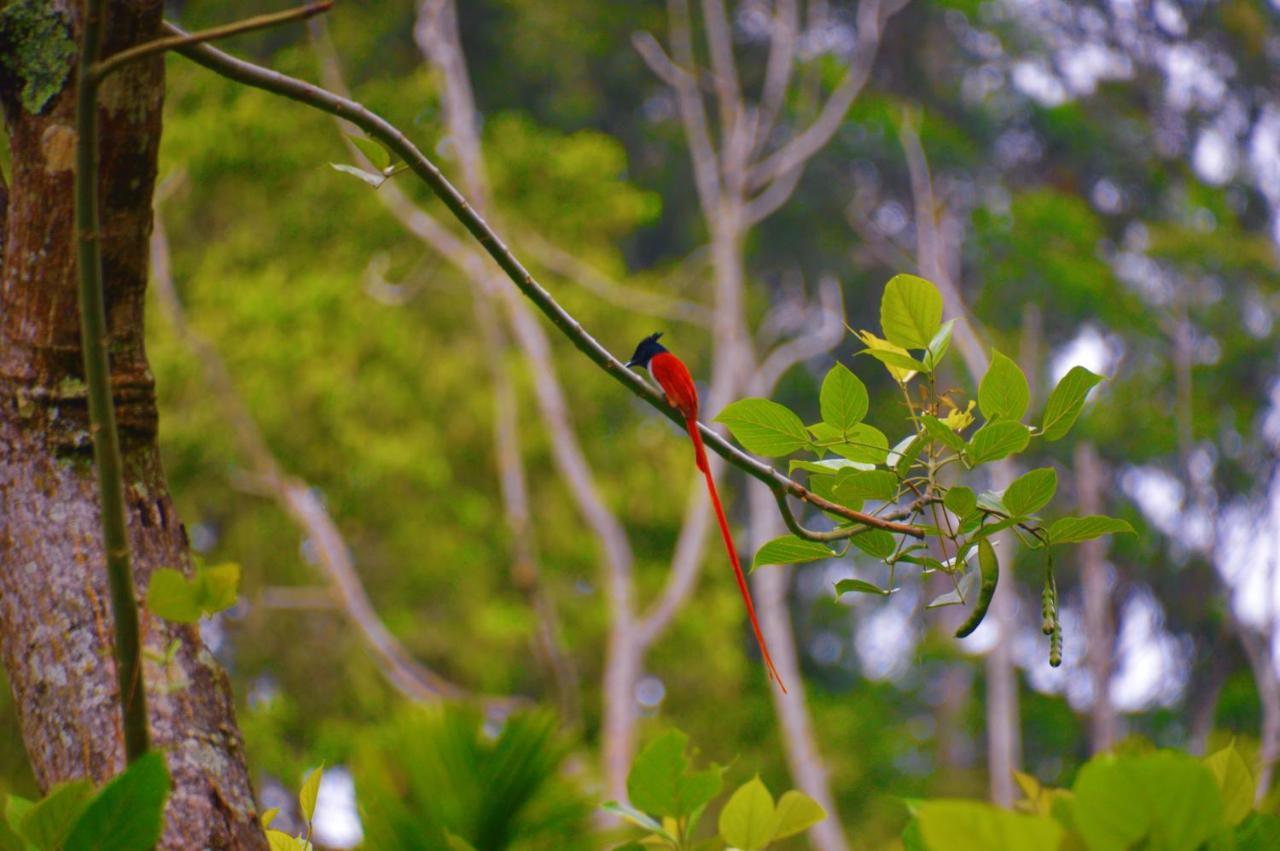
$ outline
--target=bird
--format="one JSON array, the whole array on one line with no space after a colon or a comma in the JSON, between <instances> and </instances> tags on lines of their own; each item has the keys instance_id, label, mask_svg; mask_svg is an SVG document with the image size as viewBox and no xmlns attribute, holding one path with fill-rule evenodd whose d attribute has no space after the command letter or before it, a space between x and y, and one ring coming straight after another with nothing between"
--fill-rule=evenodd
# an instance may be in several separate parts
<instances>
[{"instance_id":1,"label":"bird","mask_svg":"<svg viewBox=\"0 0 1280 851\"><path fill-rule=\"evenodd\" d=\"M694 448L696 466L703 474L721 533L749 619L769 676L785 694L787 690L775 666L759 624L748 585L731 534L709 465L698 423L698 395L691 373L682 361L658 342L663 332L656 332L641 340L629 361L624 365L628 368L644 368L663 391L667 402L682 414Z\"/></svg>"}]
</instances>

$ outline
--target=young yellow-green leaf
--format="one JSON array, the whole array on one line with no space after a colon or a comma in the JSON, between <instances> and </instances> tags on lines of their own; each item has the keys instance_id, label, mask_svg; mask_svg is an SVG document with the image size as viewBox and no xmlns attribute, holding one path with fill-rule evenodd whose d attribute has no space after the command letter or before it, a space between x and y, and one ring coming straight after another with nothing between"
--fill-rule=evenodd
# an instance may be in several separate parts
<instances>
[{"instance_id":1,"label":"young yellow-green leaf","mask_svg":"<svg viewBox=\"0 0 1280 851\"><path fill-rule=\"evenodd\" d=\"M347 135L351 141L379 171L384 171L392 165L393 158L391 153L382 144L371 138L352 134Z\"/></svg>"},{"instance_id":2,"label":"young yellow-green leaf","mask_svg":"<svg viewBox=\"0 0 1280 851\"><path fill-rule=\"evenodd\" d=\"M843 579L837 581L835 587L838 596L842 596L847 593L865 593L882 596L887 596L891 594L891 591L879 587L872 583L859 579Z\"/></svg>"},{"instance_id":3,"label":"young yellow-green leaf","mask_svg":"<svg viewBox=\"0 0 1280 851\"><path fill-rule=\"evenodd\" d=\"M965 447L965 440L947 425L932 415L924 414L920 416L920 421L929 437L934 441L957 452L963 451Z\"/></svg>"},{"instance_id":4,"label":"young yellow-green leaf","mask_svg":"<svg viewBox=\"0 0 1280 851\"><path fill-rule=\"evenodd\" d=\"M759 778L755 777L737 789L721 811L718 824L721 838L729 845L742 851L757 851L767 846L773 837L776 826L776 810L771 794Z\"/></svg>"},{"instance_id":5,"label":"young yellow-green leaf","mask_svg":"<svg viewBox=\"0 0 1280 851\"><path fill-rule=\"evenodd\" d=\"M41 851L55 851L60 848L76 820L89 804L94 792L93 784L84 778L57 785L42 799L33 803L25 812L15 826L18 833Z\"/></svg>"},{"instance_id":6,"label":"young yellow-green leaf","mask_svg":"<svg viewBox=\"0 0 1280 851\"><path fill-rule=\"evenodd\" d=\"M371 173L352 165L333 163L328 164L335 170L355 177L375 189L379 188L385 180L384 175Z\"/></svg>"},{"instance_id":7,"label":"young yellow-green leaf","mask_svg":"<svg viewBox=\"0 0 1280 851\"><path fill-rule=\"evenodd\" d=\"M940 328L943 306L941 295L932 283L916 276L901 274L893 277L886 286L881 301L881 324L884 335L890 342L907 349L926 349Z\"/></svg>"},{"instance_id":8,"label":"young yellow-green leaf","mask_svg":"<svg viewBox=\"0 0 1280 851\"><path fill-rule=\"evenodd\" d=\"M943 500L944 506L958 517L963 519L973 512L977 505L977 496L971 488L964 486L953 486L946 493Z\"/></svg>"},{"instance_id":9,"label":"young yellow-green leaf","mask_svg":"<svg viewBox=\"0 0 1280 851\"><path fill-rule=\"evenodd\" d=\"M1021 451L1029 444L1030 433L1026 426L1014 420L996 420L986 424L974 433L966 449L970 462L975 465L1002 458Z\"/></svg>"},{"instance_id":10,"label":"young yellow-green leaf","mask_svg":"<svg viewBox=\"0 0 1280 851\"><path fill-rule=\"evenodd\" d=\"M868 355L878 360L887 366L896 379L901 383L905 383L917 373L931 371L924 363L903 352L895 350L875 348L868 348L855 353L861 355ZM899 379L899 375L907 376Z\"/></svg>"},{"instance_id":11,"label":"young yellow-green leaf","mask_svg":"<svg viewBox=\"0 0 1280 851\"><path fill-rule=\"evenodd\" d=\"M761 565L777 565L802 563L831 558L836 554L823 543L803 539L793 535L786 535L774 539L766 543L756 552L751 568L752 572Z\"/></svg>"},{"instance_id":12,"label":"young yellow-green leaf","mask_svg":"<svg viewBox=\"0 0 1280 851\"><path fill-rule=\"evenodd\" d=\"M323 765L312 770L306 777L299 792L299 801L302 814L307 823L312 823L323 773Z\"/></svg>"},{"instance_id":13,"label":"young yellow-green leaf","mask_svg":"<svg viewBox=\"0 0 1280 851\"><path fill-rule=\"evenodd\" d=\"M274 807L266 810L260 817L260 822L263 828L269 828L271 824L279 813L280 808Z\"/></svg>"},{"instance_id":14,"label":"young yellow-green leaf","mask_svg":"<svg viewBox=\"0 0 1280 851\"><path fill-rule=\"evenodd\" d=\"M1256 782L1253 773L1233 743L1203 759L1204 764L1214 777L1224 804L1224 815L1228 825L1234 827L1244 820L1253 811Z\"/></svg>"},{"instance_id":15,"label":"young yellow-green leaf","mask_svg":"<svg viewBox=\"0 0 1280 851\"><path fill-rule=\"evenodd\" d=\"M906 363L916 363L909 356L906 350L886 340L880 338L868 331L855 331L855 336L869 348L867 350L858 352L857 354L869 354L873 351L889 352L900 355L907 359ZM894 380L902 384L908 383L917 373L924 364L920 364L905 367L893 365L882 360Z\"/></svg>"},{"instance_id":16,"label":"young yellow-green leaf","mask_svg":"<svg viewBox=\"0 0 1280 851\"><path fill-rule=\"evenodd\" d=\"M862 421L868 411L869 399L865 385L844 365L837 363L828 372L822 384L820 392L820 410L823 421L842 432Z\"/></svg>"},{"instance_id":17,"label":"young yellow-green leaf","mask_svg":"<svg viewBox=\"0 0 1280 851\"><path fill-rule=\"evenodd\" d=\"M979 385L978 404L983 416L989 421L1000 419L1021 420L1029 404L1030 392L1027 380L1020 367L1010 359L998 351L993 351L989 368Z\"/></svg>"},{"instance_id":18,"label":"young yellow-green leaf","mask_svg":"<svg viewBox=\"0 0 1280 851\"><path fill-rule=\"evenodd\" d=\"M897 492L898 480L894 473L884 470L863 471L859 470L847 470L840 473L835 484L834 493L836 497L842 504L848 501L874 499L883 501L892 499Z\"/></svg>"},{"instance_id":19,"label":"young yellow-green leaf","mask_svg":"<svg viewBox=\"0 0 1280 851\"><path fill-rule=\"evenodd\" d=\"M1128 533L1133 534L1134 530L1126 520L1099 515L1091 515L1082 517L1068 517L1057 520L1049 528L1049 543L1054 544L1075 543L1109 534Z\"/></svg>"},{"instance_id":20,"label":"young yellow-green leaf","mask_svg":"<svg viewBox=\"0 0 1280 851\"><path fill-rule=\"evenodd\" d=\"M309 851L306 841L277 830L266 830L270 851Z\"/></svg>"},{"instance_id":21,"label":"young yellow-green leaf","mask_svg":"<svg viewBox=\"0 0 1280 851\"><path fill-rule=\"evenodd\" d=\"M135 761L122 773L106 784L74 823L63 847L64 851L147 851L156 845L164 826L164 808L170 789L170 778L163 754L157 751L151 751Z\"/></svg>"},{"instance_id":22,"label":"young yellow-green leaf","mask_svg":"<svg viewBox=\"0 0 1280 851\"><path fill-rule=\"evenodd\" d=\"M923 361L930 371L935 370L951 344L952 334L956 319L946 321L931 340L925 354Z\"/></svg>"},{"instance_id":23,"label":"young yellow-green leaf","mask_svg":"<svg viewBox=\"0 0 1280 851\"><path fill-rule=\"evenodd\" d=\"M1064 834L1063 827L1053 818L1010 812L983 802L968 800L932 799L918 804L918 819L923 840L929 851L992 851L999 848L1011 851L1042 851L1059 848Z\"/></svg>"},{"instance_id":24,"label":"young yellow-green leaf","mask_svg":"<svg viewBox=\"0 0 1280 851\"><path fill-rule=\"evenodd\" d=\"M178 623L195 623L203 616L222 611L235 604L240 570L237 564L225 564L212 567L200 567L189 580L177 570L162 568L153 572L147 591L146 606L151 613Z\"/></svg>"},{"instance_id":25,"label":"young yellow-green leaf","mask_svg":"<svg viewBox=\"0 0 1280 851\"><path fill-rule=\"evenodd\" d=\"M873 465L886 463L888 453L888 439L881 431L865 423L859 423L847 430L847 441L827 447L830 451L852 461Z\"/></svg>"},{"instance_id":26,"label":"young yellow-green leaf","mask_svg":"<svg viewBox=\"0 0 1280 851\"><path fill-rule=\"evenodd\" d=\"M680 731L672 730L652 741L635 759L627 779L628 794L633 805L643 811L657 816L683 819L700 810L721 790L723 768L714 765L702 771L690 772L684 753L688 738Z\"/></svg>"},{"instance_id":27,"label":"young yellow-green leaf","mask_svg":"<svg viewBox=\"0 0 1280 851\"><path fill-rule=\"evenodd\" d=\"M796 414L784 406L770 400L758 398L748 398L733 402L724 408L715 419L728 427L737 441L750 452L767 457L785 456L809 445L810 439L803 423Z\"/></svg>"},{"instance_id":28,"label":"young yellow-green leaf","mask_svg":"<svg viewBox=\"0 0 1280 851\"><path fill-rule=\"evenodd\" d=\"M772 840L779 840L799 833L825 819L827 815L824 809L814 800L801 792L792 790L783 794L777 803L776 810L776 820Z\"/></svg>"},{"instance_id":29,"label":"young yellow-green leaf","mask_svg":"<svg viewBox=\"0 0 1280 851\"><path fill-rule=\"evenodd\" d=\"M1075 366L1059 381L1047 400L1042 419L1041 434L1048 441L1055 441L1065 436L1072 427L1082 410L1084 402L1090 389L1105 379L1080 366Z\"/></svg>"},{"instance_id":30,"label":"young yellow-green leaf","mask_svg":"<svg viewBox=\"0 0 1280 851\"><path fill-rule=\"evenodd\" d=\"M864 552L878 559L885 560L891 557L896 548L896 543L892 534L882 529L870 528L850 538L852 543Z\"/></svg>"},{"instance_id":31,"label":"young yellow-green leaf","mask_svg":"<svg viewBox=\"0 0 1280 851\"><path fill-rule=\"evenodd\" d=\"M1038 468L1027 473L1014 480L1005 490L1002 501L1011 515L1020 517L1031 515L1043 507L1052 499L1057 487L1057 474L1053 468Z\"/></svg>"}]
</instances>

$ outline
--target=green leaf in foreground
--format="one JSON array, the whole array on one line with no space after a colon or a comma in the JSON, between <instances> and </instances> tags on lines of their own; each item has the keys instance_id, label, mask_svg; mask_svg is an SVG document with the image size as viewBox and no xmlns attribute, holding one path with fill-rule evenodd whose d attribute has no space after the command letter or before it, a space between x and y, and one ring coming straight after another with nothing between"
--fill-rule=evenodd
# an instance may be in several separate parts
<instances>
[{"instance_id":1,"label":"green leaf in foreground","mask_svg":"<svg viewBox=\"0 0 1280 851\"><path fill-rule=\"evenodd\" d=\"M299 801L302 814L305 820L309 823L313 820L321 781L323 774L323 765L314 769L306 776L299 792Z\"/></svg>"},{"instance_id":2,"label":"green leaf in foreground","mask_svg":"<svg viewBox=\"0 0 1280 851\"><path fill-rule=\"evenodd\" d=\"M721 838L729 845L742 851L756 851L766 846L773 838L776 827L776 809L771 795L761 780L757 777L739 787L721 811L719 818L719 830Z\"/></svg>"},{"instance_id":3,"label":"green leaf in foreground","mask_svg":"<svg viewBox=\"0 0 1280 851\"><path fill-rule=\"evenodd\" d=\"M1009 358L998 351L993 351L989 369L979 384L978 403L982 414L988 421L1000 419L1021 420L1029 404L1030 394L1028 382L1020 367Z\"/></svg>"},{"instance_id":4,"label":"green leaf in foreground","mask_svg":"<svg viewBox=\"0 0 1280 851\"><path fill-rule=\"evenodd\" d=\"M1021 451L1029 444L1030 433L1026 426L1014 420L997 420L986 424L974 433L966 449L970 462L975 465L1002 458Z\"/></svg>"},{"instance_id":5,"label":"green leaf in foreground","mask_svg":"<svg viewBox=\"0 0 1280 851\"><path fill-rule=\"evenodd\" d=\"M385 172L393 163L393 154L379 142L369 137L352 134L347 135L350 140L379 171Z\"/></svg>"},{"instance_id":6,"label":"green leaf in foreground","mask_svg":"<svg viewBox=\"0 0 1280 851\"><path fill-rule=\"evenodd\" d=\"M1105 379L1080 366L1075 366L1059 381L1047 400L1042 419L1041 432L1044 438L1049 441L1058 440L1067 434L1083 409L1084 402L1090 389Z\"/></svg>"},{"instance_id":7,"label":"green leaf in foreground","mask_svg":"<svg viewBox=\"0 0 1280 851\"><path fill-rule=\"evenodd\" d=\"M1031 515L1043 507L1052 499L1057 487L1057 474L1053 468L1038 468L1027 473L1014 480L1005 490L1002 501L1011 515L1020 517Z\"/></svg>"},{"instance_id":8,"label":"green leaf in foreground","mask_svg":"<svg viewBox=\"0 0 1280 851\"><path fill-rule=\"evenodd\" d=\"M164 824L164 806L170 790L170 779L162 753L151 751L134 762L128 769L105 786L75 823L65 844L64 851L147 851L158 841Z\"/></svg>"},{"instance_id":9,"label":"green leaf in foreground","mask_svg":"<svg viewBox=\"0 0 1280 851\"><path fill-rule=\"evenodd\" d=\"M1256 781L1253 773L1233 743L1203 759L1204 764L1212 774L1220 792L1224 805L1224 813L1227 824L1234 827L1242 822L1253 809ZM1276 838L1280 842L1280 833Z\"/></svg>"},{"instance_id":10,"label":"green leaf in foreground","mask_svg":"<svg viewBox=\"0 0 1280 851\"><path fill-rule=\"evenodd\" d=\"M853 536L850 540L858 549L880 560L886 560L891 557L896 548L896 544L894 536L886 530L872 528Z\"/></svg>"},{"instance_id":11,"label":"green leaf in foreground","mask_svg":"<svg viewBox=\"0 0 1280 851\"><path fill-rule=\"evenodd\" d=\"M828 372L822 384L820 392L820 410L823 421L842 433L857 424L865 417L869 406L869 399L867 391L861 380L842 364L837 363Z\"/></svg>"},{"instance_id":12,"label":"green leaf in foreground","mask_svg":"<svg viewBox=\"0 0 1280 851\"><path fill-rule=\"evenodd\" d=\"M1126 520L1099 515L1091 515L1082 517L1068 517L1057 520L1049 528L1049 543L1054 544L1074 543L1099 537L1107 534L1134 533L1132 526Z\"/></svg>"},{"instance_id":13,"label":"green leaf in foreground","mask_svg":"<svg viewBox=\"0 0 1280 851\"><path fill-rule=\"evenodd\" d=\"M92 782L81 779L57 785L42 799L33 803L23 814L16 824L17 831L41 851L53 851L62 847L63 841L71 827L86 807L94 792Z\"/></svg>"},{"instance_id":14,"label":"green leaf in foreground","mask_svg":"<svg viewBox=\"0 0 1280 851\"><path fill-rule=\"evenodd\" d=\"M880 314L882 330L887 340L899 346L909 349L926 349L940 329L943 306L941 295L935 286L927 280L913 275L900 274L895 276L887 283L882 297Z\"/></svg>"},{"instance_id":15,"label":"green leaf in foreground","mask_svg":"<svg viewBox=\"0 0 1280 851\"><path fill-rule=\"evenodd\" d=\"M722 781L722 769L716 766L700 771L690 771L684 752L687 745L687 736L680 731L672 730L651 741L635 759L627 779L627 791L633 805L645 812L664 817L683 818L698 811L720 792Z\"/></svg>"},{"instance_id":16,"label":"green leaf in foreground","mask_svg":"<svg viewBox=\"0 0 1280 851\"><path fill-rule=\"evenodd\" d=\"M781 404L763 398L746 398L732 403L725 407L715 419L728 427L737 441L750 452L767 457L785 456L809 445L810 439L803 423L795 413Z\"/></svg>"},{"instance_id":17,"label":"green leaf in foreground","mask_svg":"<svg viewBox=\"0 0 1280 851\"><path fill-rule=\"evenodd\" d=\"M945 322L931 340L927 349L923 362L932 371L937 367L943 357L950 347L954 325L956 320L952 319Z\"/></svg>"},{"instance_id":18,"label":"green leaf in foreground","mask_svg":"<svg viewBox=\"0 0 1280 851\"><path fill-rule=\"evenodd\" d=\"M815 800L797 790L790 790L782 795L776 806L775 824L772 840L779 840L799 833L820 822L826 818L826 812Z\"/></svg>"},{"instance_id":19,"label":"green leaf in foreground","mask_svg":"<svg viewBox=\"0 0 1280 851\"><path fill-rule=\"evenodd\" d=\"M1036 851L1059 848L1065 830L1052 818L1010 812L980 801L936 799L918 803L917 817L925 844L932 851L992 851L997 848L1012 851Z\"/></svg>"},{"instance_id":20,"label":"green leaf in foreground","mask_svg":"<svg viewBox=\"0 0 1280 851\"><path fill-rule=\"evenodd\" d=\"M806 540L793 535L786 535L769 541L758 550L752 562L751 571L762 565L777 565L803 563L835 557L835 553L826 545L819 542Z\"/></svg>"}]
</instances>

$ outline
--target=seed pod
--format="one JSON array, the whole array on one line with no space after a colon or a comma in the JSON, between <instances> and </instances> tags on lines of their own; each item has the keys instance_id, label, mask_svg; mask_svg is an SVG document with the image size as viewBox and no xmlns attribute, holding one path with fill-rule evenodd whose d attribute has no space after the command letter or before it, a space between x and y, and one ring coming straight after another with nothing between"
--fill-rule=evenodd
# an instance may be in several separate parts
<instances>
[{"instance_id":1,"label":"seed pod","mask_svg":"<svg viewBox=\"0 0 1280 851\"><path fill-rule=\"evenodd\" d=\"M1049 662L1050 666L1055 668L1060 666L1062 661L1062 633L1061 624L1055 621L1054 628L1050 637L1050 645Z\"/></svg>"},{"instance_id":2,"label":"seed pod","mask_svg":"<svg viewBox=\"0 0 1280 851\"><path fill-rule=\"evenodd\" d=\"M1042 595L1042 633L1047 636L1052 634L1056 620L1056 603L1052 572L1051 568L1046 574Z\"/></svg>"},{"instance_id":3,"label":"seed pod","mask_svg":"<svg viewBox=\"0 0 1280 851\"><path fill-rule=\"evenodd\" d=\"M989 607L995 593L999 577L999 564L994 549L988 539L980 538L978 542L978 558L982 581L979 597L974 608L969 617L954 633L957 638L967 637L980 625Z\"/></svg>"}]
</instances>

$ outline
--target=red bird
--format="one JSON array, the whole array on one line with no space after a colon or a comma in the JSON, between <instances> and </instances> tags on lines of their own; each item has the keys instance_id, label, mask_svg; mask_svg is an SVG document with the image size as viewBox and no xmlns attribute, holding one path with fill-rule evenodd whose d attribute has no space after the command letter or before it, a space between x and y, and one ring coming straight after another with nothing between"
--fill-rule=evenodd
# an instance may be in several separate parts
<instances>
[{"instance_id":1,"label":"red bird","mask_svg":"<svg viewBox=\"0 0 1280 851\"><path fill-rule=\"evenodd\" d=\"M685 364L657 341L663 335L659 332L644 338L638 345L626 367L645 367L665 394L668 403L677 409L684 417L686 426L694 447L696 466L703 473L730 561L745 604L751 625L769 675L785 694L786 689L773 663L759 624L745 576L740 563L710 469L698 425L698 396L692 376Z\"/></svg>"}]
</instances>

